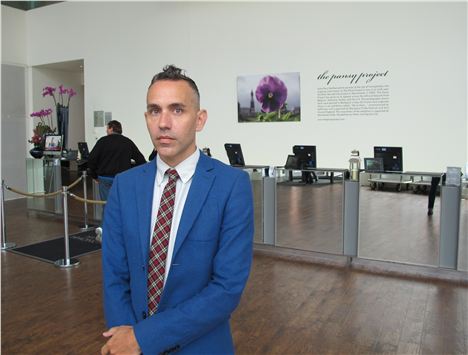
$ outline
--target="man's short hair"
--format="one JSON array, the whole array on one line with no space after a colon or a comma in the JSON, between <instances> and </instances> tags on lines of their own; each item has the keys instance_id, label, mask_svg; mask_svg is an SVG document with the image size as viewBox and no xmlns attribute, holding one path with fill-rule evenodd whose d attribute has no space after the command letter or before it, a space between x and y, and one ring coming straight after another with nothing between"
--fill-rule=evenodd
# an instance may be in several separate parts
<instances>
[{"instance_id":1,"label":"man's short hair","mask_svg":"<svg viewBox=\"0 0 468 355\"><path fill-rule=\"evenodd\" d=\"M113 133L122 134L122 126L120 122L116 120L110 120L107 125L110 130L111 128Z\"/></svg>"},{"instance_id":2,"label":"man's short hair","mask_svg":"<svg viewBox=\"0 0 468 355\"><path fill-rule=\"evenodd\" d=\"M173 81L177 81L182 80L188 83L195 93L199 103L200 99L200 94L197 86L195 82L191 78L187 76L183 73L183 69L181 69L173 65L166 65L161 72L156 74L152 79L149 87L151 87L155 82L160 81L166 80Z\"/></svg>"}]
</instances>

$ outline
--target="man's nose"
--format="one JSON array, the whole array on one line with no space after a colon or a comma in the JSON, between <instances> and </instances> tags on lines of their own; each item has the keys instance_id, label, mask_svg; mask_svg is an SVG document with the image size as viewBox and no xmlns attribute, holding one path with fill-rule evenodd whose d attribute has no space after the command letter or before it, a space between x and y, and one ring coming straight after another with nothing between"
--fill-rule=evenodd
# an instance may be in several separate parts
<instances>
[{"instance_id":1,"label":"man's nose","mask_svg":"<svg viewBox=\"0 0 468 355\"><path fill-rule=\"evenodd\" d=\"M167 129L171 128L171 118L169 112L165 111L162 111L161 114L159 122L159 125L160 129Z\"/></svg>"}]
</instances>

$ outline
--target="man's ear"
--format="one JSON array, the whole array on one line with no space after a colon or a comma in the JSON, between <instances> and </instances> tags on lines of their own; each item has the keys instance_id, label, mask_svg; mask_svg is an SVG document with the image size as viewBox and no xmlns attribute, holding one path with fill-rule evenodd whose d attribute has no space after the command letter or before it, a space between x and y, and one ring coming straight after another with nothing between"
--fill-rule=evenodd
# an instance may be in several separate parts
<instances>
[{"instance_id":1,"label":"man's ear","mask_svg":"<svg viewBox=\"0 0 468 355\"><path fill-rule=\"evenodd\" d=\"M196 131L198 132L202 131L206 122L208 118L207 111L204 109L200 109L202 110L198 111L197 116Z\"/></svg>"}]
</instances>

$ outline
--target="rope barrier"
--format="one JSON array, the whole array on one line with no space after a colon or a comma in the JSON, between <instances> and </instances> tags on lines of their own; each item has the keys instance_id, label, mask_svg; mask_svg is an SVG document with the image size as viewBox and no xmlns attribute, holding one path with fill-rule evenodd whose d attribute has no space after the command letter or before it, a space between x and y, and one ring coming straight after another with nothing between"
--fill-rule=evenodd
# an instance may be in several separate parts
<instances>
[{"instance_id":1,"label":"rope barrier","mask_svg":"<svg viewBox=\"0 0 468 355\"><path fill-rule=\"evenodd\" d=\"M53 197L58 195L62 193L62 189L54 192L48 193L30 193L18 190L7 185L4 185L6 189L18 194L29 197L35 197L44 198ZM70 189L77 185L82 180L82 176L81 176L71 184L67 186L66 185L67 189Z\"/></svg>"},{"instance_id":2,"label":"rope barrier","mask_svg":"<svg viewBox=\"0 0 468 355\"><path fill-rule=\"evenodd\" d=\"M18 194L21 195L29 197L53 197L58 195L62 193L62 190L58 190L54 192L44 193L33 193L21 191L7 185L5 185L5 188L10 191ZM79 178L74 181L74 182L67 186L67 189L70 189L74 187L79 184L79 183L83 178L81 175Z\"/></svg>"},{"instance_id":3,"label":"rope barrier","mask_svg":"<svg viewBox=\"0 0 468 355\"><path fill-rule=\"evenodd\" d=\"M67 268L79 265L80 261L70 257L69 233L68 222L68 195L79 201L84 202L85 214L85 226L81 229L89 230L93 230L87 223L87 203L101 204L104 205L107 201L91 200L86 198L86 171L78 179L68 186L62 186L62 189L51 193L30 193L18 190L10 187L5 184L4 180L2 180L1 193L1 241L2 239L1 249L5 250L9 248L13 248L16 244L6 242L5 224L4 217L4 202L3 193L4 189L8 190L21 195L29 197L37 197L41 198L48 197L53 197L62 194L63 196L63 207L64 229L65 253L65 258L55 261L55 266L62 268ZM84 194L85 198L80 197L67 191L77 185L81 181L83 181Z\"/></svg>"},{"instance_id":4,"label":"rope barrier","mask_svg":"<svg viewBox=\"0 0 468 355\"><path fill-rule=\"evenodd\" d=\"M68 194L73 198L81 202L88 203L99 204L103 205L106 204L106 201L99 200L85 199L76 195L72 193Z\"/></svg>"},{"instance_id":5,"label":"rope barrier","mask_svg":"<svg viewBox=\"0 0 468 355\"><path fill-rule=\"evenodd\" d=\"M38 193L28 193L18 190L17 190L6 185L5 186L6 189L18 194L25 196L32 197L41 197L39 198L53 197L58 195L62 193L60 190L55 192L49 193L40 194Z\"/></svg>"},{"instance_id":6,"label":"rope barrier","mask_svg":"<svg viewBox=\"0 0 468 355\"><path fill-rule=\"evenodd\" d=\"M43 194L33 193L28 193L21 191L17 190L6 185L5 186L6 189L18 194L30 197L37 197L41 198L52 197L56 196L62 193L60 190L52 193ZM105 205L106 201L87 199L83 198L72 193L67 193L73 198L81 202L88 203ZM76 185L77 181L79 181L81 178L73 183ZM71 186L74 184L70 185Z\"/></svg>"},{"instance_id":7,"label":"rope barrier","mask_svg":"<svg viewBox=\"0 0 468 355\"><path fill-rule=\"evenodd\" d=\"M69 190L73 188L75 186L81 181L83 180L83 177L81 176L71 184L67 186L68 191Z\"/></svg>"}]
</instances>

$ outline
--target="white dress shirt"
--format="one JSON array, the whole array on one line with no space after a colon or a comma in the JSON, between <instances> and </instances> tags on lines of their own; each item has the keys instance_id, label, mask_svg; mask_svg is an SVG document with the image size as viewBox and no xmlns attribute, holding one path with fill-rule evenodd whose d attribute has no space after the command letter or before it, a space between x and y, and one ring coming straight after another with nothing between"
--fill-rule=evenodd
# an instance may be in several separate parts
<instances>
[{"instance_id":1,"label":"white dress shirt","mask_svg":"<svg viewBox=\"0 0 468 355\"><path fill-rule=\"evenodd\" d=\"M176 184L176 191L173 214L166 261L164 283L165 284L170 269L173 251L175 243L178 228L186 200L200 155L198 148L193 154L173 168L177 171L179 177ZM157 169L153 196L151 225L150 236L150 246L151 248L152 237L163 190L168 181L168 176L164 175L167 170L172 168L161 160L159 155L157 155Z\"/></svg>"}]
</instances>

